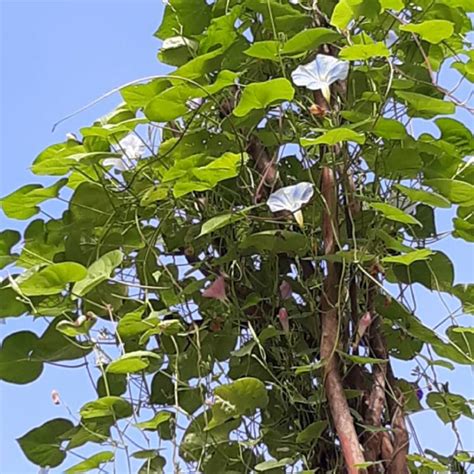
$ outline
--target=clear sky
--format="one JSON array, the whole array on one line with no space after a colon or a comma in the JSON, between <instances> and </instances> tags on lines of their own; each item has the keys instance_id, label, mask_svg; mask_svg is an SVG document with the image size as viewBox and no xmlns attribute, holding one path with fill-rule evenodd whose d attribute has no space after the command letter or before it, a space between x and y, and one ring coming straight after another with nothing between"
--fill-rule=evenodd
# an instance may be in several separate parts
<instances>
[{"instance_id":1,"label":"clear sky","mask_svg":"<svg viewBox=\"0 0 474 474\"><path fill-rule=\"evenodd\" d=\"M111 89L137 78L166 72L156 59L159 43L152 35L160 21L163 7L160 0L66 0L46 1L0 0L1 40L0 195L8 194L24 184L49 181L32 175L28 168L38 153L47 146L62 140L67 132L79 129L112 109L121 100L116 96L60 125L54 134L50 131L55 122ZM94 398L94 393L83 372L47 367L39 380L24 386L0 384L0 474L35 474L39 470L26 460L14 439L53 417L69 417L67 407L75 414L84 403ZM422 443L445 454L450 454L454 447L454 434L431 412L415 414L412 418ZM444 249L456 264L456 282L473 281L474 253L461 240L446 239L438 247ZM447 314L437 295L419 290L420 299L418 313L429 326L434 325ZM453 375L442 369L439 374L449 379L451 391L474 397L472 374L468 368L462 368ZM9 319L6 325L0 325L0 338L21 329L44 330L43 321L33 322L20 318ZM459 424L467 442L466 448L474 449L474 433L466 419ZM0 228L24 228L22 220L9 222L0 214ZM51 389L58 390L66 405L54 406L50 398ZM447 230L450 225L450 212L441 215L439 230ZM69 457L67 462L52 472L58 473L80 460ZM410 380L410 373L397 364L398 368ZM426 125L419 123L416 131L425 130ZM452 83L449 73L445 78L446 83ZM465 124L469 119L466 114L461 114ZM456 306L456 302L447 300L449 305Z\"/></svg>"}]
</instances>

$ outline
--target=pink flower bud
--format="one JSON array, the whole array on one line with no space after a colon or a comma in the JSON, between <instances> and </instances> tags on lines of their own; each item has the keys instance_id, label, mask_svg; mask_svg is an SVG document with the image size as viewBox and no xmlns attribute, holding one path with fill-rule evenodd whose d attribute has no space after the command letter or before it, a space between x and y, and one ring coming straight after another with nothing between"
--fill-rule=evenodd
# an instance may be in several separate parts
<instances>
[{"instance_id":1,"label":"pink flower bud","mask_svg":"<svg viewBox=\"0 0 474 474\"><path fill-rule=\"evenodd\" d=\"M51 397L52 401L55 405L59 405L60 403L60 397L59 393L55 390L53 389L51 393Z\"/></svg>"},{"instance_id":2,"label":"pink flower bud","mask_svg":"<svg viewBox=\"0 0 474 474\"><path fill-rule=\"evenodd\" d=\"M359 322L358 329L358 333L359 339L362 338L370 324L371 324L372 320L370 312L366 312L361 318Z\"/></svg>"},{"instance_id":3,"label":"pink flower bud","mask_svg":"<svg viewBox=\"0 0 474 474\"><path fill-rule=\"evenodd\" d=\"M279 311L278 316L280 323L285 334L289 335L289 320L288 313L286 309L287 308L282 307Z\"/></svg>"},{"instance_id":4,"label":"pink flower bud","mask_svg":"<svg viewBox=\"0 0 474 474\"><path fill-rule=\"evenodd\" d=\"M215 299L222 301L227 301L226 291L226 287L224 278L221 274L208 288L203 291L202 296L206 298L210 298Z\"/></svg>"},{"instance_id":5,"label":"pink flower bud","mask_svg":"<svg viewBox=\"0 0 474 474\"><path fill-rule=\"evenodd\" d=\"M291 284L287 281L285 280L284 279L279 287L280 293L281 298L284 300L291 298L292 294L292 289Z\"/></svg>"}]
</instances>

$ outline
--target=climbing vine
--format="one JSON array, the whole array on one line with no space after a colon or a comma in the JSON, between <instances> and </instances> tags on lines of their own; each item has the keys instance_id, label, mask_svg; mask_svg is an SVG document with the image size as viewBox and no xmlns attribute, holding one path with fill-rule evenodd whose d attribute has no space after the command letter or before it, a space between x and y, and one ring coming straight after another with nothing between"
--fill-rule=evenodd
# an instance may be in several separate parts
<instances>
[{"instance_id":1,"label":"climbing vine","mask_svg":"<svg viewBox=\"0 0 474 474\"><path fill-rule=\"evenodd\" d=\"M451 393L437 369L473 364L473 330L458 321L474 309L472 284L455 284L453 264L434 244L446 236L436 231L437 209L452 208L451 238L474 241L473 137L468 127L453 116L458 108L472 115L469 104L439 84L440 69L448 67L463 81L473 81L473 57L467 37L473 0L168 0L156 36L161 42L159 61L177 68L168 75L140 79L117 90L123 102L108 115L42 151L32 164L34 175L58 177L53 185L28 184L0 200L3 211L9 219L30 220L23 234L7 229L0 234L0 264L9 271L0 288L0 317L43 318L49 325L42 335L25 329L5 337L0 354L0 380L21 385L36 381L47 364L59 363L87 371L98 396L67 416L47 421L17 439L21 450L31 462L46 469L60 466L70 452L79 453L86 443L95 444L98 451L64 472L111 471L148 473L167 472L239 473L260 472L353 473L468 472L471 459L455 426L459 417L472 417L470 402L461 394ZM427 408L459 436L453 452L437 453L429 449L429 440L417 440L409 416ZM459 307L436 326L429 327L416 314L417 289L423 287L442 303L444 295L455 297ZM41 204L54 199L64 202L64 212L56 218L42 214ZM438 132L414 135L413 121L428 119ZM397 375L393 361L414 369L410 380ZM51 402L61 404L61 394L54 389Z\"/></svg>"}]
</instances>

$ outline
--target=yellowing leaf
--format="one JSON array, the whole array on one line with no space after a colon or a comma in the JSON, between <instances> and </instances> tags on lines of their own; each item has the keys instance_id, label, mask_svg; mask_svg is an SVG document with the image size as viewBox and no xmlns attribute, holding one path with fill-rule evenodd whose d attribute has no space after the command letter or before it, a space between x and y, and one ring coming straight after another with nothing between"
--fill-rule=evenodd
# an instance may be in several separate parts
<instances>
[{"instance_id":1,"label":"yellowing leaf","mask_svg":"<svg viewBox=\"0 0 474 474\"><path fill-rule=\"evenodd\" d=\"M361 144L365 143L365 136L350 129L341 127L336 129L331 130L324 133L320 136L316 138L301 138L301 145L305 147L322 144L331 145L335 145L341 142L350 141Z\"/></svg>"},{"instance_id":2,"label":"yellowing leaf","mask_svg":"<svg viewBox=\"0 0 474 474\"><path fill-rule=\"evenodd\" d=\"M419 35L424 40L430 42L428 43L437 44L451 37L454 31L454 27L452 22L445 20L428 20L417 24L410 23L410 24L400 26L400 30L403 31L415 33Z\"/></svg>"},{"instance_id":3,"label":"yellowing leaf","mask_svg":"<svg viewBox=\"0 0 474 474\"><path fill-rule=\"evenodd\" d=\"M354 61L357 60L367 60L374 57L390 57L390 52L383 42L378 42L371 44L356 44L349 46L344 47L338 56L342 59Z\"/></svg>"}]
</instances>

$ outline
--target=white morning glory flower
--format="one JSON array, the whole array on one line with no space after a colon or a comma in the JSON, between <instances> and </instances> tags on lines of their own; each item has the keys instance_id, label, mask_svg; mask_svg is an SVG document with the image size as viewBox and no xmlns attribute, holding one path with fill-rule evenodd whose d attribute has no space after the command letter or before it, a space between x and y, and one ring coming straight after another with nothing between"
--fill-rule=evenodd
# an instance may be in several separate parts
<instances>
[{"instance_id":1,"label":"white morning glory flower","mask_svg":"<svg viewBox=\"0 0 474 474\"><path fill-rule=\"evenodd\" d=\"M272 212L285 211L291 212L294 216L298 224L302 227L303 225L303 216L301 210L304 204L308 203L311 199L314 193L314 187L312 183L306 182L300 182L298 184L281 188L271 194L266 203Z\"/></svg>"},{"instance_id":2,"label":"white morning glory flower","mask_svg":"<svg viewBox=\"0 0 474 474\"><path fill-rule=\"evenodd\" d=\"M129 169L131 165L129 160L136 160L142 157L145 151L145 144L134 134L129 134L118 142L118 147L115 147L116 151L122 154L122 158L109 158L104 160L102 164L105 166L111 165L122 171Z\"/></svg>"},{"instance_id":3,"label":"white morning glory flower","mask_svg":"<svg viewBox=\"0 0 474 474\"><path fill-rule=\"evenodd\" d=\"M294 84L298 86L302 86L312 90L321 90L323 95L328 103L330 100L330 85L337 81L346 79L349 71L349 62L340 60L331 56L322 54L318 54L315 60L305 65L298 66L291 74Z\"/></svg>"}]
</instances>

